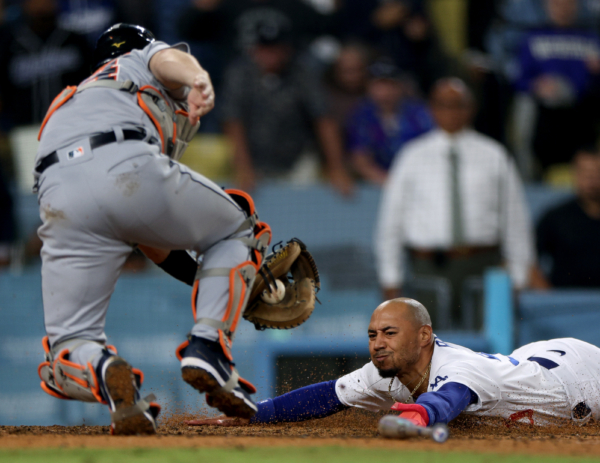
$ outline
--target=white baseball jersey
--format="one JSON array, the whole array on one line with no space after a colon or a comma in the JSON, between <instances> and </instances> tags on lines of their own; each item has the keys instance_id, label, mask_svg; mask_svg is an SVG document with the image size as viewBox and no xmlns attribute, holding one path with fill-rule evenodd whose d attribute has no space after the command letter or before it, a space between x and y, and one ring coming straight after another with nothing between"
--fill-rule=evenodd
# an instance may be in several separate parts
<instances>
[{"instance_id":1,"label":"white baseball jersey","mask_svg":"<svg viewBox=\"0 0 600 463\"><path fill-rule=\"evenodd\" d=\"M477 353L458 345L443 342L436 336L429 379L428 392L438 391L444 384L454 382L467 386L478 395L477 403L470 404L463 413L478 415L528 420L532 418L536 424L546 424L554 418L570 418L573 407L583 401L591 408L594 418L600 417L600 349L587 343L571 338L537 342L521 347L508 356L497 354ZM395 377L390 385L390 379L381 377L371 361L363 367L339 379L336 384L336 392L339 399L344 405L368 409L373 411L389 409L394 401L413 403L408 390ZM532 410L533 414L519 414L527 410Z\"/></svg>"}]
</instances>

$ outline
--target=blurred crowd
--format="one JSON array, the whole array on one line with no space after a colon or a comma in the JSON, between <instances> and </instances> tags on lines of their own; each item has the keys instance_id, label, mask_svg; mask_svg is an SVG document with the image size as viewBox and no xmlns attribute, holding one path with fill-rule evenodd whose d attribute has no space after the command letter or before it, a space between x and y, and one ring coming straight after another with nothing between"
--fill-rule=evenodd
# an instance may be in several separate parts
<instances>
[{"instance_id":1,"label":"blurred crowd","mask_svg":"<svg viewBox=\"0 0 600 463\"><path fill-rule=\"evenodd\" d=\"M14 170L6 140L12 129L41 123L52 98L66 85L75 85L89 73L90 50L97 36L110 24L121 21L144 25L166 42L187 41L202 65L210 71L217 93L217 109L203 120L201 132L222 134L232 146L232 183L249 193L266 180L303 184L326 180L340 195L351 198L356 184L367 183L384 189L374 241L376 266L384 297L411 293L443 312L452 327L481 326L480 302L466 314L463 295L476 288L486 267L505 264L515 288L600 287L600 158L600 0L169 0L2 0L0 14L0 192L0 267L10 262L10 244L16 237L11 196ZM523 182L551 181L557 172L567 172L575 193L573 199L548 212L537 225L532 223L525 200ZM36 250L35 237L28 248Z\"/></svg>"}]
</instances>

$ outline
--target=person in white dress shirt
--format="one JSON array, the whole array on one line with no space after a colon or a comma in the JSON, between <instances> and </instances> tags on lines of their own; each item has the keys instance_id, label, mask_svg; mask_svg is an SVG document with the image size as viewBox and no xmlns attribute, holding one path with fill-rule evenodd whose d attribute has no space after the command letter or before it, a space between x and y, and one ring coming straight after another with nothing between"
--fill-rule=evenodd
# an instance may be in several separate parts
<instances>
[{"instance_id":1,"label":"person in white dress shirt","mask_svg":"<svg viewBox=\"0 0 600 463\"><path fill-rule=\"evenodd\" d=\"M456 328L480 328L482 324L482 304L480 292L469 314L465 312L464 296L488 267L504 264L515 288L524 288L532 282L536 287L545 286L535 270L533 233L521 182L514 163L503 146L494 140L471 129L470 124L475 112L475 102L472 94L461 79L444 77L435 84L431 92L430 107L438 128L415 139L404 147L397 155L384 188L375 235L375 254L379 281L386 300L399 296L404 286L418 290L430 308L437 306L441 313L432 313L438 324ZM444 320L441 312L442 296L440 285L446 288L448 313ZM407 280L406 262L410 262L412 280Z\"/></svg>"}]
</instances>

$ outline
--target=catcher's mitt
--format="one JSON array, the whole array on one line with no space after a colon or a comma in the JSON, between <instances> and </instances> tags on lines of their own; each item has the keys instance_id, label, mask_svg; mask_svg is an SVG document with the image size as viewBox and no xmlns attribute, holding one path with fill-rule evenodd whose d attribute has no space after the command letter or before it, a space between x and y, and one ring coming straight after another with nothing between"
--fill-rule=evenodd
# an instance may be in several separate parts
<instances>
[{"instance_id":1,"label":"catcher's mitt","mask_svg":"<svg viewBox=\"0 0 600 463\"><path fill-rule=\"evenodd\" d=\"M280 249L267 256L256 277L248 303L247 308L243 315L246 319L255 324L257 329L291 329L305 322L313 312L316 299L316 294L320 288L320 281L318 271L314 260L304 244L295 237ZM276 279L280 280L285 287L285 295L281 301L273 304L266 303L262 297L263 291L276 291Z\"/></svg>"}]
</instances>

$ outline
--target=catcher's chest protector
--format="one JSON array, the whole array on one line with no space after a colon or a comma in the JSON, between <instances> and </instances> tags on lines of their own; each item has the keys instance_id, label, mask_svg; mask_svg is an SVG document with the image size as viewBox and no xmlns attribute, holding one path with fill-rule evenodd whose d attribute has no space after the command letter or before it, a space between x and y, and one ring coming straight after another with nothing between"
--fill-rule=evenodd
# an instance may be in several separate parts
<instances>
[{"instance_id":1,"label":"catcher's chest protector","mask_svg":"<svg viewBox=\"0 0 600 463\"><path fill-rule=\"evenodd\" d=\"M76 94L90 88L110 88L129 93L135 97L139 105L151 120L159 133L161 140L162 152L175 160L179 160L190 142L200 127L200 121L193 125L189 121L185 103L174 103L178 107L173 107L160 91L153 86L147 85L139 88L130 80L123 82L105 79L100 79L82 84L78 87L70 86L66 88L54 99L47 112L38 135L38 140L40 139L44 128L52 114Z\"/></svg>"}]
</instances>

